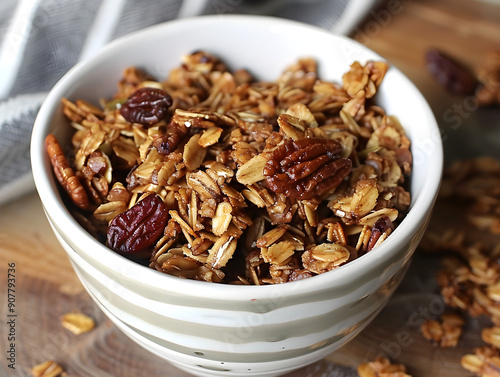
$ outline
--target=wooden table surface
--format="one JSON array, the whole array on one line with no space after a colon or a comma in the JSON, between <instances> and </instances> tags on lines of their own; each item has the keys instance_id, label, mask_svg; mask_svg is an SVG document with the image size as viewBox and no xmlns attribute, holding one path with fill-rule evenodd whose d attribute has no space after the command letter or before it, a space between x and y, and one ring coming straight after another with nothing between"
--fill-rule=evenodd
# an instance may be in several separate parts
<instances>
[{"instance_id":1,"label":"wooden table surface","mask_svg":"<svg viewBox=\"0 0 500 377\"><path fill-rule=\"evenodd\" d=\"M92 302L75 275L63 250L56 240L45 218L37 195L33 193L0 207L0 376L31 376L30 370L32 366L49 359L55 360L63 366L70 377L147 377L187 377L187 375L139 347L119 331ZM492 1L456 0L393 0L372 12L369 18L357 28L353 36L400 68L417 85L429 102L443 131L445 155L447 163L458 156L466 157L487 153L500 157L500 108L466 112L460 115L460 123L447 121L446 112L456 111L465 99L449 95L432 80L424 68L424 54L429 47L438 47L471 67L477 67L489 51L500 48L500 5L491 5ZM288 375L313 377L356 376L355 368L360 363L381 354L389 355L396 363L406 363L412 376L437 376L450 377L471 376L459 366L460 357L481 344L479 320L469 320L459 345L455 348L442 349L434 347L420 335L418 325L425 316L438 314L443 310L433 275L439 266L439 258L417 253L409 273L385 309L356 339L320 362ZM9 339L7 281L8 263L15 263L15 370L8 368ZM96 320L97 327L89 333L76 336L61 327L60 315L76 310L88 314Z\"/></svg>"}]
</instances>

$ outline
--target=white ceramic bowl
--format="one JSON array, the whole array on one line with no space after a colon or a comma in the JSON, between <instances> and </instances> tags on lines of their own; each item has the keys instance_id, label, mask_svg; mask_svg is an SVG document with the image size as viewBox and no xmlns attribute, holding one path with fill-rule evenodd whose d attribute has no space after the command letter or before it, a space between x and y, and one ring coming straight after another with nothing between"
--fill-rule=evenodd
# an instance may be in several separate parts
<instances>
[{"instance_id":1,"label":"white ceramic bowl","mask_svg":"<svg viewBox=\"0 0 500 377\"><path fill-rule=\"evenodd\" d=\"M37 117L32 138L32 166L36 185L51 226L68 255L80 279L94 300L117 326L139 344L182 369L200 376L276 376L321 359L354 337L377 315L403 277L413 253L426 227L439 186L442 168L442 149L439 131L427 103L411 82L397 68L391 67L380 89L378 100L388 113L398 116L411 139L414 162L411 184L412 204L409 214L383 244L375 250L332 272L297 282L271 286L233 286L186 280L170 276L132 262L105 247L82 229L63 205L44 147L45 136L52 132L61 140L69 140L70 128L61 111L60 98L66 97L72 100L80 98L96 103L99 98L112 96L125 67L132 65L144 67L158 78L164 78L170 69L178 65L182 55L198 50L205 50L219 57L233 68L247 67L260 79L275 80L286 66L301 57L310 56L318 60L320 78L338 81L354 60L383 59L356 42L307 25L272 18L244 16L210 16L171 22L150 28L112 43L90 60L73 68L50 92Z\"/></svg>"}]
</instances>

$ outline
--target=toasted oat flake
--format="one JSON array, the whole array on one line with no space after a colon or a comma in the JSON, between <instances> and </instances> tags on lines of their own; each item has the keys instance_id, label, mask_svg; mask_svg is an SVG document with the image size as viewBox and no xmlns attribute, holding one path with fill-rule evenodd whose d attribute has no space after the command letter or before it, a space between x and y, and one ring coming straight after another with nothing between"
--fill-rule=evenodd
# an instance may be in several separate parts
<instances>
[{"instance_id":1,"label":"toasted oat flake","mask_svg":"<svg viewBox=\"0 0 500 377\"><path fill-rule=\"evenodd\" d=\"M231 213L233 208L229 202L223 202L218 205L215 213L215 217L212 220L212 232L217 236L221 236L228 228L231 221L233 217Z\"/></svg>"},{"instance_id":2,"label":"toasted oat flake","mask_svg":"<svg viewBox=\"0 0 500 377\"><path fill-rule=\"evenodd\" d=\"M95 326L94 320L90 317L82 313L66 313L61 318L61 322L62 326L77 335L91 331Z\"/></svg>"},{"instance_id":3,"label":"toasted oat flake","mask_svg":"<svg viewBox=\"0 0 500 377\"><path fill-rule=\"evenodd\" d=\"M461 359L461 366L465 369L476 374L477 376L484 377L496 377L500 376L500 355L498 349L491 347L482 347L474 350L474 354L468 354L464 355Z\"/></svg>"},{"instance_id":4,"label":"toasted oat flake","mask_svg":"<svg viewBox=\"0 0 500 377\"><path fill-rule=\"evenodd\" d=\"M462 317L454 313L444 313L439 320L427 320L422 324L421 328L423 336L441 347L455 347L457 344L462 333L462 330L465 323Z\"/></svg>"},{"instance_id":5,"label":"toasted oat flake","mask_svg":"<svg viewBox=\"0 0 500 377\"><path fill-rule=\"evenodd\" d=\"M60 375L64 372L63 368L58 364L54 361L51 360L44 362L33 367L32 367L31 371L34 377L56 377Z\"/></svg>"},{"instance_id":6,"label":"toasted oat flake","mask_svg":"<svg viewBox=\"0 0 500 377\"><path fill-rule=\"evenodd\" d=\"M263 173L263 169L267 161L263 156L257 155L252 158L239 168L236 174L236 178L241 184L248 185L261 181L265 179L265 177Z\"/></svg>"},{"instance_id":7,"label":"toasted oat flake","mask_svg":"<svg viewBox=\"0 0 500 377\"><path fill-rule=\"evenodd\" d=\"M261 252L262 256L265 262L270 263L274 265L281 265L285 264L294 253L296 247L294 243L290 241L281 241L273 244L269 247L262 247Z\"/></svg>"}]
</instances>

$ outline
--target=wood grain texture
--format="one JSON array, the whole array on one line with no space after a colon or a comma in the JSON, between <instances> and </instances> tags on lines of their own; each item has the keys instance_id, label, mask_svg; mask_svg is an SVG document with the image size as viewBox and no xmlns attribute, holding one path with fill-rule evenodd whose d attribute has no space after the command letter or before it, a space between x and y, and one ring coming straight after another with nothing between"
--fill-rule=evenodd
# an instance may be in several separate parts
<instances>
[{"instance_id":1,"label":"wood grain texture","mask_svg":"<svg viewBox=\"0 0 500 377\"><path fill-rule=\"evenodd\" d=\"M52 233L36 194L31 194L0 208L0 351L0 376L31 377L30 368L34 365L52 358L64 367L70 377L187 377L187 375L138 346L119 331L93 303L78 280L64 252ZM420 89L431 105L445 136L444 144L447 161L456 158L488 153L499 156L500 128L500 110L484 109L470 112L460 118L460 124L446 120L445 115L457 105L463 105L464 99L448 95L425 73L424 52L431 47L440 48L471 67L477 66L488 52L500 47L500 7L470 0L401 0L399 12L389 12L387 3L374 12L352 35L399 67ZM460 356L481 344L479 336L482 323L480 319L468 321L465 333L457 348L443 349L434 347L421 336L418 324L427 315L437 314L441 308L434 275L439 267L439 257L417 254L407 276L387 306L368 328L346 346L319 362L288 375L288 377L312 377L357 376L355 369L359 363L369 360L382 353L389 354L397 363L405 363L413 376L465 377L471 375L459 366ZM16 371L8 369L5 355L8 348L7 303L7 263L16 263ZM88 333L77 336L64 329L60 324L60 316L70 311L80 311L93 317L97 327Z\"/></svg>"}]
</instances>

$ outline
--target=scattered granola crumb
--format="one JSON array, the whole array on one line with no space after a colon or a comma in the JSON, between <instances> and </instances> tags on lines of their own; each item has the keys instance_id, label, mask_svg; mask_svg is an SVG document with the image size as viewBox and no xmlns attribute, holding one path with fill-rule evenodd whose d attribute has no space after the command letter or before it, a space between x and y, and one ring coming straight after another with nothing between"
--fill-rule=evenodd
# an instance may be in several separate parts
<instances>
[{"instance_id":1,"label":"scattered granola crumb","mask_svg":"<svg viewBox=\"0 0 500 377\"><path fill-rule=\"evenodd\" d=\"M500 327L496 326L489 328L485 328L482 330L481 337L483 341L497 348L500 348Z\"/></svg>"},{"instance_id":2,"label":"scattered granola crumb","mask_svg":"<svg viewBox=\"0 0 500 377\"><path fill-rule=\"evenodd\" d=\"M62 367L54 361L53 360L49 360L35 366L31 369L31 371L34 377L54 377L61 376L61 374L65 372L64 371Z\"/></svg>"},{"instance_id":3,"label":"scattered granola crumb","mask_svg":"<svg viewBox=\"0 0 500 377\"><path fill-rule=\"evenodd\" d=\"M474 354L467 354L462 357L461 362L462 367L467 370L474 373L478 376L483 377L500 377L500 355L499 350L494 347L482 347L474 350Z\"/></svg>"},{"instance_id":4,"label":"scattered granola crumb","mask_svg":"<svg viewBox=\"0 0 500 377\"><path fill-rule=\"evenodd\" d=\"M453 313L444 313L439 320L427 320L422 324L421 328L423 336L443 348L456 346L462 333L462 331L465 321L460 315Z\"/></svg>"},{"instance_id":5,"label":"scattered granola crumb","mask_svg":"<svg viewBox=\"0 0 500 377\"><path fill-rule=\"evenodd\" d=\"M61 317L61 322L62 326L77 335L87 332L91 330L95 327L95 323L93 319L86 315L82 313L67 313Z\"/></svg>"},{"instance_id":6,"label":"scattered granola crumb","mask_svg":"<svg viewBox=\"0 0 500 377\"><path fill-rule=\"evenodd\" d=\"M462 367L481 377L500 377L500 290L500 248L499 243L500 225L500 161L492 157L485 156L456 162L445 171L442 188L438 202L438 206L450 205L449 211L441 209L440 213L442 224L448 224L445 229L429 229L421 245L425 251L436 252L446 252L447 256L443 260L443 268L437 277L443 299L447 305L473 317L480 316L487 316L496 326L482 329L481 338L488 346L475 349L472 353L464 355L461 360ZM448 318L449 338L443 340L446 334L444 317L441 321L427 321L422 327L422 335L444 347L443 341L451 346L459 338L464 320Z\"/></svg>"},{"instance_id":7,"label":"scattered granola crumb","mask_svg":"<svg viewBox=\"0 0 500 377\"><path fill-rule=\"evenodd\" d=\"M57 177L72 199L71 210L82 226L116 252L126 254L161 272L190 279L232 284L277 284L309 277L335 269L369 252L387 239L407 213L411 203L408 180L412 171L411 142L398 119L376 106L375 96L390 65L383 61L353 62L338 83L320 80L314 59L299 59L272 82L258 81L245 71L232 72L218 58L202 50L189 55L160 82L135 67L126 69L114 97L101 101L100 108L81 100L62 99L63 113L75 131L71 139L72 151L69 161L62 155L57 141L49 135L47 150L57 173L69 171L71 180ZM120 246L136 238L131 218L145 207L144 197L156 193L168 208L169 221L141 227L149 230L128 248ZM266 233L283 226L285 231L271 243L258 247L255 242ZM153 212L146 211L142 224L153 224L158 217Z\"/></svg>"},{"instance_id":8,"label":"scattered granola crumb","mask_svg":"<svg viewBox=\"0 0 500 377\"><path fill-rule=\"evenodd\" d=\"M382 357L378 357L373 361L368 362L360 364L357 369L358 373L360 377L410 377L412 376L406 373L406 367L402 364L391 364L390 360L386 358Z\"/></svg>"}]
</instances>

